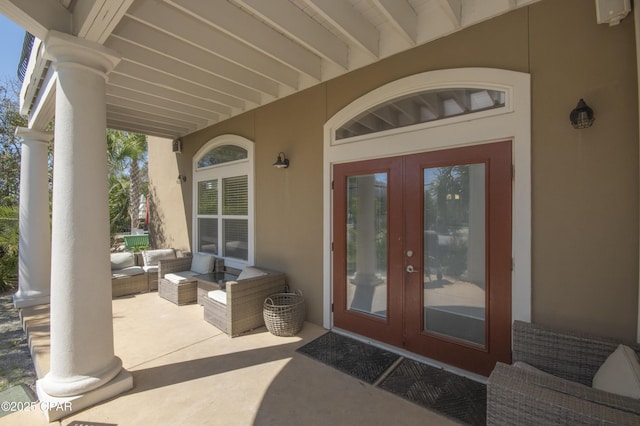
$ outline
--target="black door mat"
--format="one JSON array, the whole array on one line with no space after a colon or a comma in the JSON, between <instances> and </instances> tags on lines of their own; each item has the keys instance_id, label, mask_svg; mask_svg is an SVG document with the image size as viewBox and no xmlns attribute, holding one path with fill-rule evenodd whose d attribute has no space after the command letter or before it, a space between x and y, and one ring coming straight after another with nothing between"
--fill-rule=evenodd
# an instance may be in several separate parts
<instances>
[{"instance_id":1,"label":"black door mat","mask_svg":"<svg viewBox=\"0 0 640 426\"><path fill-rule=\"evenodd\" d=\"M349 375L385 390L424 407L470 425L486 425L486 385L469 379L410 359L403 359L398 355L348 337L329 332L297 349L297 351Z\"/></svg>"},{"instance_id":2,"label":"black door mat","mask_svg":"<svg viewBox=\"0 0 640 426\"><path fill-rule=\"evenodd\" d=\"M297 351L336 369L371 384L375 382L401 356L341 335L329 332L297 349Z\"/></svg>"},{"instance_id":3,"label":"black door mat","mask_svg":"<svg viewBox=\"0 0 640 426\"><path fill-rule=\"evenodd\" d=\"M403 359L396 368L380 382L379 387L415 403L454 418L470 425L486 425L486 385L458 375L409 359Z\"/></svg>"}]
</instances>

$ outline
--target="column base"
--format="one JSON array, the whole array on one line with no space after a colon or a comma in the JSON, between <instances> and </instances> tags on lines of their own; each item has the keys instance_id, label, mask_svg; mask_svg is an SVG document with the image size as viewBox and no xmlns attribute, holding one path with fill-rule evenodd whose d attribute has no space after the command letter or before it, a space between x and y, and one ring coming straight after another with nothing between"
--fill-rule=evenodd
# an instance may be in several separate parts
<instances>
[{"instance_id":1,"label":"column base","mask_svg":"<svg viewBox=\"0 0 640 426\"><path fill-rule=\"evenodd\" d=\"M18 309L28 307L39 305L48 304L50 303L50 295L41 293L28 294L24 295L18 292L13 295L13 299L14 307Z\"/></svg>"},{"instance_id":2,"label":"column base","mask_svg":"<svg viewBox=\"0 0 640 426\"><path fill-rule=\"evenodd\" d=\"M112 398L133 388L133 378L131 373L126 370L122 369L118 375L110 381L98 388L80 395L68 397L56 397L48 395L42 388L40 379L36 383L36 388L39 401L38 406L44 413L48 421L52 422L74 414L108 399Z\"/></svg>"}]
</instances>

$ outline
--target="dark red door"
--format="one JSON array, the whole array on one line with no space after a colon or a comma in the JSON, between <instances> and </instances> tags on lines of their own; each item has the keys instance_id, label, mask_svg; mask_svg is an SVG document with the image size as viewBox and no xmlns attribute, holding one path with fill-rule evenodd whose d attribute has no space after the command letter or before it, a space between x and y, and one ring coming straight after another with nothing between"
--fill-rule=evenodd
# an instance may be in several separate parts
<instances>
[{"instance_id":1,"label":"dark red door","mask_svg":"<svg viewBox=\"0 0 640 426\"><path fill-rule=\"evenodd\" d=\"M497 361L510 361L511 299L511 142L500 142L412 155L337 165L334 169L334 277L334 326L354 332L471 371L488 375Z\"/></svg>"}]
</instances>

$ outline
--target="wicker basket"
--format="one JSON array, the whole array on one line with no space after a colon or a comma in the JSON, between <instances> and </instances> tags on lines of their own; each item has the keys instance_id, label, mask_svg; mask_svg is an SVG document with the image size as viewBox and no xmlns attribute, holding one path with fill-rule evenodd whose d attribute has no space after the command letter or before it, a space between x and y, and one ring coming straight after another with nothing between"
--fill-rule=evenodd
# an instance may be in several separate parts
<instances>
[{"instance_id":1,"label":"wicker basket","mask_svg":"<svg viewBox=\"0 0 640 426\"><path fill-rule=\"evenodd\" d=\"M305 317L305 307L303 295L300 292L296 293L280 293L272 295L265 299L263 306L264 321L267 328L271 333L277 336L293 336L301 330Z\"/></svg>"}]
</instances>

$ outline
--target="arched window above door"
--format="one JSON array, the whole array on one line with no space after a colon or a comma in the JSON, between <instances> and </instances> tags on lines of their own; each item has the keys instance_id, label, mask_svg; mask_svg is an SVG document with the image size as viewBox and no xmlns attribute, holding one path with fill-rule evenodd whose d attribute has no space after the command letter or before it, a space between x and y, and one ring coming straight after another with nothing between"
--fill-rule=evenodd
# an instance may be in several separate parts
<instances>
[{"instance_id":1,"label":"arched window above door","mask_svg":"<svg viewBox=\"0 0 640 426\"><path fill-rule=\"evenodd\" d=\"M243 160L248 158L248 150L242 147L237 145L224 144L224 145L216 146L201 156L197 163L197 168L199 169L235 161Z\"/></svg>"},{"instance_id":2,"label":"arched window above door","mask_svg":"<svg viewBox=\"0 0 640 426\"><path fill-rule=\"evenodd\" d=\"M403 127L461 116L504 107L506 99L506 92L488 88L458 87L457 88L429 89L397 97L377 105L363 112L336 129L335 138L337 140L390 130Z\"/></svg>"}]
</instances>

